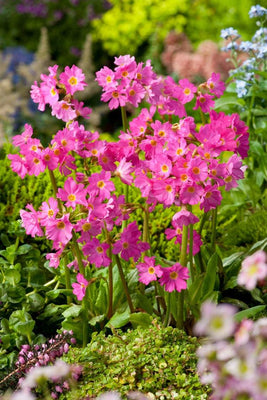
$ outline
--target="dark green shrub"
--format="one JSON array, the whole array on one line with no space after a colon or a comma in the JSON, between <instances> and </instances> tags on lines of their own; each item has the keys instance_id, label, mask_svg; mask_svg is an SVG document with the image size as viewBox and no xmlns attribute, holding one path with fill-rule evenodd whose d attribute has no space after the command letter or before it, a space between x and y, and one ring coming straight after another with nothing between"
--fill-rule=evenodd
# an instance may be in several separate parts
<instances>
[{"instance_id":1,"label":"dark green shrub","mask_svg":"<svg viewBox=\"0 0 267 400\"><path fill-rule=\"evenodd\" d=\"M199 381L196 371L196 350L198 346L198 342L196 338L188 336L183 332L171 327L163 328L155 324L151 328L131 330L126 332L114 331L112 335L105 337L104 332L93 334L91 343L84 349L74 348L64 357L67 362L80 364L84 367L82 380L75 391L71 393L65 398L75 400L98 395L104 392L116 390L123 395L130 391L137 390L144 393L151 393L155 399L208 399L209 388L202 386Z\"/></svg>"}]
</instances>

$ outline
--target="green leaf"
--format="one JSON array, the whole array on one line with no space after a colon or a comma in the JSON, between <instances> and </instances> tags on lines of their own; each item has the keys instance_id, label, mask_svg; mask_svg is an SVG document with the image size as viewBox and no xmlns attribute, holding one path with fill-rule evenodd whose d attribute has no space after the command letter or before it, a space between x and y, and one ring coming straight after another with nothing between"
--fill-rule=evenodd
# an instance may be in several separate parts
<instances>
[{"instance_id":1,"label":"green leaf","mask_svg":"<svg viewBox=\"0 0 267 400\"><path fill-rule=\"evenodd\" d=\"M53 290L46 292L46 296L50 299L54 300L55 299L60 295L71 296L73 295L73 291L70 289L55 289L57 290Z\"/></svg>"},{"instance_id":2,"label":"green leaf","mask_svg":"<svg viewBox=\"0 0 267 400\"><path fill-rule=\"evenodd\" d=\"M241 322L242 320L247 318L251 318L255 316L259 313L265 310L266 308L266 306L264 305L259 305L245 310L239 311L241 312L236 313L234 317L237 322Z\"/></svg>"},{"instance_id":3,"label":"green leaf","mask_svg":"<svg viewBox=\"0 0 267 400\"><path fill-rule=\"evenodd\" d=\"M232 104L231 105L243 106L245 105L245 101L242 99L237 98L236 94L235 96L231 94L225 93L224 95L215 101L215 105L214 110L219 109L224 106Z\"/></svg>"},{"instance_id":4,"label":"green leaf","mask_svg":"<svg viewBox=\"0 0 267 400\"><path fill-rule=\"evenodd\" d=\"M94 317L89 320L89 324L93 326L94 326L98 323L104 321L105 317L105 315L103 314L101 315L99 315Z\"/></svg>"},{"instance_id":5,"label":"green leaf","mask_svg":"<svg viewBox=\"0 0 267 400\"><path fill-rule=\"evenodd\" d=\"M26 292L24 288L20 286L15 286L17 287L11 287L7 288L7 298L10 303L18 303L22 302L25 298Z\"/></svg>"},{"instance_id":6,"label":"green leaf","mask_svg":"<svg viewBox=\"0 0 267 400\"><path fill-rule=\"evenodd\" d=\"M70 317L78 317L80 315L82 308L82 306L80 305L74 305L72 306L71 306L62 313L63 315L66 319Z\"/></svg>"},{"instance_id":7,"label":"green leaf","mask_svg":"<svg viewBox=\"0 0 267 400\"><path fill-rule=\"evenodd\" d=\"M20 282L21 276L20 272L14 269L10 269L6 271L5 270L5 275L6 281L13 285L14 286Z\"/></svg>"},{"instance_id":8,"label":"green leaf","mask_svg":"<svg viewBox=\"0 0 267 400\"><path fill-rule=\"evenodd\" d=\"M27 254L32 248L32 246L28 244L26 244L19 246L19 247L16 252L16 255L20 255Z\"/></svg>"},{"instance_id":9,"label":"green leaf","mask_svg":"<svg viewBox=\"0 0 267 400\"><path fill-rule=\"evenodd\" d=\"M28 300L30 305L31 311L35 311L34 312L42 310L42 307L43 309L45 303L45 299L38 293L33 293L28 296Z\"/></svg>"},{"instance_id":10,"label":"green leaf","mask_svg":"<svg viewBox=\"0 0 267 400\"><path fill-rule=\"evenodd\" d=\"M146 313L138 312L140 313L134 313L130 315L130 319L129 320L132 324L134 329L135 329L139 326L140 326L145 329L149 328L151 325L153 318L152 316Z\"/></svg>"},{"instance_id":11,"label":"green leaf","mask_svg":"<svg viewBox=\"0 0 267 400\"><path fill-rule=\"evenodd\" d=\"M218 254L214 253L211 257L208 263L201 291L201 298L202 298L213 291L216 279L217 269L218 269L218 265L221 260Z\"/></svg>"},{"instance_id":12,"label":"green leaf","mask_svg":"<svg viewBox=\"0 0 267 400\"><path fill-rule=\"evenodd\" d=\"M59 315L62 315L62 310L63 310L69 307L68 305L59 305L51 303L47 305L43 313L38 316L38 319L41 320Z\"/></svg>"},{"instance_id":13,"label":"green leaf","mask_svg":"<svg viewBox=\"0 0 267 400\"><path fill-rule=\"evenodd\" d=\"M120 328L127 324L129 322L130 318L130 312L128 308L122 313L120 312L116 312L108 322L105 327L109 327Z\"/></svg>"},{"instance_id":14,"label":"green leaf","mask_svg":"<svg viewBox=\"0 0 267 400\"><path fill-rule=\"evenodd\" d=\"M35 325L35 321L34 321L29 313L23 310L17 310L12 313L9 319L9 324L11 328L12 328L18 333L24 336L30 336Z\"/></svg>"}]
</instances>

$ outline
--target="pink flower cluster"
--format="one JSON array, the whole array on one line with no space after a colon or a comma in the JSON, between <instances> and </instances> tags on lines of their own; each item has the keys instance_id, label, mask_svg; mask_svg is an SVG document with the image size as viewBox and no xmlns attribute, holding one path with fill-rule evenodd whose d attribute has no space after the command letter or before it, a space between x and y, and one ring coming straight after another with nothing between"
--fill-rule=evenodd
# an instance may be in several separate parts
<instances>
[{"instance_id":1,"label":"pink flower cluster","mask_svg":"<svg viewBox=\"0 0 267 400\"><path fill-rule=\"evenodd\" d=\"M160 265L155 265L155 257L144 256L144 262L138 263L136 266L139 272L139 281L147 285L151 282L156 281L159 277L159 284L164 287L165 291L170 292L175 290L179 292L183 289L186 289L187 285L186 282L189 277L189 273L187 268L182 266L178 263L176 263L170 267L163 267Z\"/></svg>"},{"instance_id":2,"label":"pink flower cluster","mask_svg":"<svg viewBox=\"0 0 267 400\"><path fill-rule=\"evenodd\" d=\"M244 259L241 265L241 268L237 280L238 284L245 287L247 290L251 290L255 288L258 283L264 283L264 279L266 282L267 274L267 258L266 253L262 250L258 250L258 251Z\"/></svg>"},{"instance_id":3,"label":"pink flower cluster","mask_svg":"<svg viewBox=\"0 0 267 400\"><path fill-rule=\"evenodd\" d=\"M57 79L58 65L54 65L53 67L49 67L49 75L41 74L41 80L40 87L35 80L31 88L31 96L33 101L38 104L38 108L40 111L44 111L47 104L51 107L51 111L52 115L66 122L72 121L73 120L80 116L87 118L91 111L88 107L84 107L84 103L80 102L73 98L73 94L77 91L82 91L86 85L85 77L81 69L74 65L71 68L67 66Z\"/></svg>"},{"instance_id":4,"label":"pink flower cluster","mask_svg":"<svg viewBox=\"0 0 267 400\"><path fill-rule=\"evenodd\" d=\"M131 260L138 262L142 254L149 249L149 245L141 240L141 233L135 220L119 232L117 228L129 217L131 206L126 203L123 195L116 196L114 183L119 178L124 184L137 187L152 211L158 202L168 207L174 204L182 209L172 217L172 228L166 230L167 239L175 238L176 243L180 245L183 225L195 224L198 220L193 214L186 210L187 206L197 205L206 212L218 206L221 201L220 187L224 187L228 190L237 186L237 180L244 177L242 159L248 155L248 129L237 114L227 115L213 111L214 99L223 93L224 85L218 74L214 74L204 83L197 87L184 78L177 83L170 77L157 77L149 62L137 64L134 58L127 55L115 58L115 69L103 68L96 74L97 80L103 89L102 100L109 101L110 108L131 104L136 107L144 98L150 105L150 109L143 108L137 117L130 121L129 129L122 131L117 142L100 141L98 132L87 131L71 116L64 118L67 122L66 127L56 133L48 147L44 148L38 139L33 138L32 126L25 124L25 131L13 138L14 145L20 148L20 154L10 154L11 168L23 179L26 174L38 175L48 169L51 175L56 168L66 177L63 187L56 190L56 197L43 202L37 212L30 203L21 213L22 225L32 237L44 235L53 242L54 252L46 255L51 267L57 268L61 258L75 234L82 249L84 266L90 263L98 267L106 267L111 263L110 252L127 261ZM75 104L72 95L85 87L83 72L77 67L68 68L56 78L57 66L49 68L50 76L43 75L40 87L34 86L35 99L41 111L48 103L57 119L63 116L55 111L56 104L69 102L70 109ZM158 269L153 265L153 259L147 260L139 264L140 280L148 283L157 276L167 291L180 290L186 288L187 270L177 263L171 267ZM88 283L74 261L68 265L78 271L77 282L73 287L78 299L82 299ZM86 158L91 164L98 165L98 172L76 173L76 157ZM205 121L197 127L193 117L187 115L186 104L191 102L194 110L200 110ZM193 255L200 251L201 237L194 231ZM228 159L220 157L224 151L231 154ZM60 100L62 92L66 100ZM110 239L108 240L105 232L109 232ZM172 118L176 118L176 122L172 124Z\"/></svg>"},{"instance_id":5,"label":"pink flower cluster","mask_svg":"<svg viewBox=\"0 0 267 400\"><path fill-rule=\"evenodd\" d=\"M266 384L267 370L267 353L266 349L267 329L267 318L262 318L255 321L245 319L239 324L236 323L234 316L236 312L235 307L229 304L221 304L217 306L212 303L203 303L201 318L196 325L195 330L196 334L205 335L206 339L205 343L197 350L198 358L198 372L202 383L212 385L212 391L211 400L236 399L246 399L265 400L267 397L267 388Z\"/></svg>"}]
</instances>

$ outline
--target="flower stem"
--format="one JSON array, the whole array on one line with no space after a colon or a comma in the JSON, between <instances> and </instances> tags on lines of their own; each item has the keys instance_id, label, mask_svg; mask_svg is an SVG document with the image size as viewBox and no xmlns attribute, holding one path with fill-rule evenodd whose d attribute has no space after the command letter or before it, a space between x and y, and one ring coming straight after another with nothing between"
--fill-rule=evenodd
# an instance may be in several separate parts
<instances>
[{"instance_id":1,"label":"flower stem","mask_svg":"<svg viewBox=\"0 0 267 400\"><path fill-rule=\"evenodd\" d=\"M107 229L106 223L104 221L105 227L105 229L104 229L107 241L110 247L109 247L107 252L109 257L111 261L108 267L108 289L109 287L108 294L109 298L107 316L109 320L112 317L113 313L113 264L112 259L111 242L109 233Z\"/></svg>"},{"instance_id":2,"label":"flower stem","mask_svg":"<svg viewBox=\"0 0 267 400\"><path fill-rule=\"evenodd\" d=\"M185 267L187 266L187 255L188 235L188 226L184 225L183 224L182 241L180 259L180 264ZM179 329L183 329L184 327L184 295L183 291L181 291L178 296L178 306L177 315L178 315L176 323L176 327Z\"/></svg>"},{"instance_id":3,"label":"flower stem","mask_svg":"<svg viewBox=\"0 0 267 400\"><path fill-rule=\"evenodd\" d=\"M67 261L65 256L64 259L64 265L65 279L65 283L66 289L71 289L70 270L67 265ZM69 296L67 296L67 304L70 304L71 302L71 297Z\"/></svg>"},{"instance_id":4,"label":"flower stem","mask_svg":"<svg viewBox=\"0 0 267 400\"><path fill-rule=\"evenodd\" d=\"M189 264L190 274L192 281L193 282L195 278L195 274L193 262L193 226L194 225L190 224L189 229Z\"/></svg>"},{"instance_id":5,"label":"flower stem","mask_svg":"<svg viewBox=\"0 0 267 400\"><path fill-rule=\"evenodd\" d=\"M169 292L167 292L167 305L165 318L164 323L164 327L167 327L169 323L170 318L170 314L171 300L171 293Z\"/></svg>"},{"instance_id":6,"label":"flower stem","mask_svg":"<svg viewBox=\"0 0 267 400\"><path fill-rule=\"evenodd\" d=\"M211 247L213 252L215 252L216 248L216 233L217 215L217 208L213 209L212 210L212 224L211 241Z\"/></svg>"},{"instance_id":7,"label":"flower stem","mask_svg":"<svg viewBox=\"0 0 267 400\"><path fill-rule=\"evenodd\" d=\"M82 253L78 245L77 240L76 234L74 230L72 233L72 239L73 249L77 259L80 273L83 275L85 274L85 269L83 263L82 257Z\"/></svg>"},{"instance_id":8,"label":"flower stem","mask_svg":"<svg viewBox=\"0 0 267 400\"><path fill-rule=\"evenodd\" d=\"M55 198L57 199L58 206L60 213L63 213L63 209L61 201L57 197L58 188L56 182L55 176L52 170L48 170L49 172L50 179L52 186Z\"/></svg>"},{"instance_id":9,"label":"flower stem","mask_svg":"<svg viewBox=\"0 0 267 400\"><path fill-rule=\"evenodd\" d=\"M116 260L118 268L122 282L124 289L125 293L128 303L130 310L131 313L134 313L134 308L130 295L128 287L124 274L120 260L118 256L119 255L115 255Z\"/></svg>"}]
</instances>

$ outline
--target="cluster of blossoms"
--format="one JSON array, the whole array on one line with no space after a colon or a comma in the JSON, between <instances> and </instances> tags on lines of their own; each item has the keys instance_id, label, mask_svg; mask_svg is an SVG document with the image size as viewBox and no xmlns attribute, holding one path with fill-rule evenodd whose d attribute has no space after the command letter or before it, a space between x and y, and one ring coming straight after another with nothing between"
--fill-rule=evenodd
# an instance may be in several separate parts
<instances>
[{"instance_id":1,"label":"cluster of blossoms","mask_svg":"<svg viewBox=\"0 0 267 400\"><path fill-rule=\"evenodd\" d=\"M204 303L202 309L202 314L201 318L194 328L197 335L205 335L210 341L198 349L198 373L203 384L211 384L213 389L211 400L242 399L266 400L267 396L267 353L266 349L267 333L267 318L262 318L254 322L245 318L240 324L236 323L234 316L236 310L234 306L227 304L216 305L212 303Z\"/></svg>"},{"instance_id":2,"label":"cluster of blossoms","mask_svg":"<svg viewBox=\"0 0 267 400\"><path fill-rule=\"evenodd\" d=\"M20 148L20 154L9 155L12 169L23 179L26 174L37 175L48 169L51 177L57 168L66 179L62 188L54 187L55 197L43 202L37 212L30 203L21 213L22 225L32 237L44 235L53 242L54 252L46 255L51 267L57 268L62 257L75 236L82 249L84 265L93 264L96 268L109 266L111 262L111 253L128 262L131 258L135 263L142 257L142 262L138 264L140 280L148 283L158 278L160 283L168 291L185 289L189 271L178 263L171 267L157 268L154 257L143 258L150 246L145 240L141 241L141 233L135 220L117 231L123 221L128 219L135 206L129 204L123 195L116 195L114 182L119 178L125 185L138 187L151 212L158 203L168 207L174 204L182 209L173 216L172 227L165 231L167 239L175 238L176 244L181 244L183 226L195 224L198 220L186 207L196 205L206 212L217 207L221 201L220 188L230 189L237 186L237 181L245 176L241 158L246 158L249 145L247 128L237 114L227 115L212 110L215 98L223 94L225 87L218 74L214 73L207 81L197 87L185 78L176 83L171 77L164 78L156 76L149 62L137 64L134 58L128 55L115 58L115 71L105 67L96 73L96 79L103 88L102 100L107 101L111 109L130 104L136 106L144 99L150 104L150 109L144 108L121 133L117 142L100 141L98 132L87 131L75 120L76 116L68 112L64 113L65 128L57 132L48 147L44 148L38 139L32 138L33 132L31 126L26 124L24 133L13 137L13 143ZM52 107L52 112L58 119L63 117L53 109L59 104L66 104L67 100L59 100L60 90L67 92L67 97L74 104L73 94L84 87L83 72L76 67L68 68L56 78L57 65L49 68L50 75L43 76L41 85L34 84L32 94L41 111L47 103ZM77 283L73 284L74 292L80 301L84 296L88 282L76 260L69 264L77 273ZM76 156L82 157L93 166L97 166L99 172L76 172ZM194 102L193 110L200 110L203 122L198 128L193 117L187 115L186 106L188 102ZM199 251L201 243L200 235L194 230L193 255ZM222 152L233 153L226 162L221 162Z\"/></svg>"},{"instance_id":3,"label":"cluster of blossoms","mask_svg":"<svg viewBox=\"0 0 267 400\"><path fill-rule=\"evenodd\" d=\"M246 257L243 261L241 265L241 269L238 276L237 281L239 285L244 286L247 290L251 290L255 288L258 283L263 283L264 285L264 281L267 277L267 259L266 254L263 250L259 250L250 256Z\"/></svg>"},{"instance_id":4,"label":"cluster of blossoms","mask_svg":"<svg viewBox=\"0 0 267 400\"><path fill-rule=\"evenodd\" d=\"M51 397L55 399L62 393L70 389L70 381L78 380L81 374L81 368L75 365L69 366L62 361L58 359L69 351L69 345L77 343L72 333L74 332L66 330L52 338L46 343L38 345L22 345L16 363L15 362L16 369L7 376L4 380L9 380L15 376L18 382L17 386L19 390L12 395L12 399L23 398L35 398L30 391L38 386L38 380L42 377L51 380L50 386L51 392Z\"/></svg>"},{"instance_id":5,"label":"cluster of blossoms","mask_svg":"<svg viewBox=\"0 0 267 400\"><path fill-rule=\"evenodd\" d=\"M223 29L221 32L221 37L229 42L226 46L221 49L224 51L232 51L234 58L238 54L246 54L246 59L235 69L231 70L230 74L233 76L237 75L236 81L236 89L238 97L243 97L247 95L250 88L257 80L259 78L256 72L258 70L264 69L267 52L267 29L264 23L264 17L266 20L267 9L259 5L251 7L249 14L250 18L260 18L259 29L258 28L250 41L239 41L240 35L236 29L231 28Z\"/></svg>"}]
</instances>

